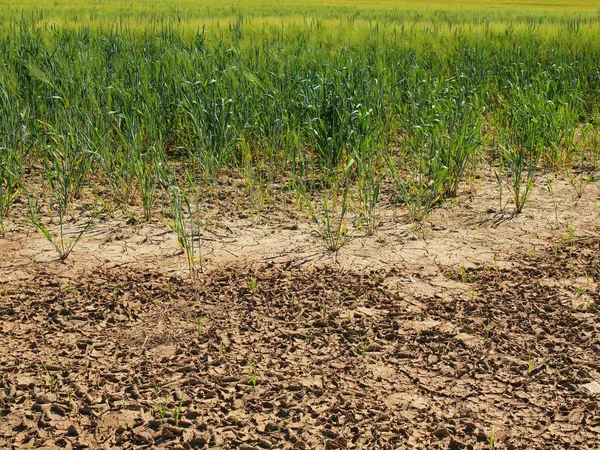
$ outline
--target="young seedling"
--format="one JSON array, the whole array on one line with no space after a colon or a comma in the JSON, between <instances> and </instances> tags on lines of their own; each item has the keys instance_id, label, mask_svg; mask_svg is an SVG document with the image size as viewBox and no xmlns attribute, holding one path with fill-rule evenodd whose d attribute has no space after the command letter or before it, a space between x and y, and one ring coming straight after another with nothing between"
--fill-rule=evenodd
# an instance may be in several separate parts
<instances>
[{"instance_id":1,"label":"young seedling","mask_svg":"<svg viewBox=\"0 0 600 450\"><path fill-rule=\"evenodd\" d=\"M251 276L249 280L249 287L252 294L256 294L256 293L258 289L258 282L256 277L255 276Z\"/></svg>"},{"instance_id":2,"label":"young seedling","mask_svg":"<svg viewBox=\"0 0 600 450\"><path fill-rule=\"evenodd\" d=\"M258 382L258 373L256 360L254 357L252 360L248 362L250 370L249 378L248 383L255 388Z\"/></svg>"},{"instance_id":3,"label":"young seedling","mask_svg":"<svg viewBox=\"0 0 600 450\"><path fill-rule=\"evenodd\" d=\"M488 436L488 442L490 450L494 450L495 448L495 433L493 428L492 427Z\"/></svg>"},{"instance_id":4,"label":"young seedling","mask_svg":"<svg viewBox=\"0 0 600 450\"><path fill-rule=\"evenodd\" d=\"M470 282L470 279L467 273L466 269L464 265L461 265L460 270L460 278L461 282L466 283Z\"/></svg>"},{"instance_id":5,"label":"young seedling","mask_svg":"<svg viewBox=\"0 0 600 450\"><path fill-rule=\"evenodd\" d=\"M554 207L555 219L555 226L559 228L560 224L558 216L558 207L556 199L555 192L553 186L552 181L549 176L546 176L546 179L547 189L550 194L551 195Z\"/></svg>"},{"instance_id":6,"label":"young seedling","mask_svg":"<svg viewBox=\"0 0 600 450\"><path fill-rule=\"evenodd\" d=\"M40 375L40 379L44 382L44 384L48 386L52 389L54 388L56 381L56 375L50 373L45 364L41 363L43 370L44 370L44 374Z\"/></svg>"},{"instance_id":7,"label":"young seedling","mask_svg":"<svg viewBox=\"0 0 600 450\"><path fill-rule=\"evenodd\" d=\"M566 172L569 182L576 192L575 197L575 203L577 203L582 197L586 189L589 184L589 179L581 174L577 175L573 175L570 170L567 169Z\"/></svg>"},{"instance_id":8,"label":"young seedling","mask_svg":"<svg viewBox=\"0 0 600 450\"><path fill-rule=\"evenodd\" d=\"M336 252L350 239L347 222L347 218L349 211L350 174L354 165L354 160L351 160L345 167L341 175L341 180L335 177L331 189L331 193L324 193L322 199L322 207L319 211L307 192L304 184L298 181L294 184L302 202L307 208L311 218L316 227L315 231L324 241L328 250L332 252Z\"/></svg>"},{"instance_id":9,"label":"young seedling","mask_svg":"<svg viewBox=\"0 0 600 450\"><path fill-rule=\"evenodd\" d=\"M182 401L181 399L176 409L172 415L175 421L175 426L178 428L182 410L183 399Z\"/></svg>"},{"instance_id":10,"label":"young seedling","mask_svg":"<svg viewBox=\"0 0 600 450\"><path fill-rule=\"evenodd\" d=\"M576 231L571 221L569 221L567 225L567 231L563 240L564 244L569 248L569 259L571 259L573 250L574 250L574 238Z\"/></svg>"},{"instance_id":11,"label":"young seedling","mask_svg":"<svg viewBox=\"0 0 600 450\"><path fill-rule=\"evenodd\" d=\"M491 335L492 331L492 323L490 319L486 320L488 321L482 323L483 331L486 338L487 339L489 339Z\"/></svg>"},{"instance_id":12,"label":"young seedling","mask_svg":"<svg viewBox=\"0 0 600 450\"><path fill-rule=\"evenodd\" d=\"M44 236L52 245L57 252L61 261L66 260L75 246L86 232L92 227L94 221L104 210L96 207L81 229L73 237L68 238L64 228L67 217L72 206L72 200L79 197L87 177L91 162L91 154L80 149L75 142L76 136L74 132L70 131L67 136L50 135L55 145L46 148L46 157L42 180L49 186L53 203L49 209L50 211L55 210L58 215L59 225L58 236L54 235L50 229L43 223L39 216L38 201L33 199L30 193L26 191L28 202L28 219Z\"/></svg>"},{"instance_id":13,"label":"young seedling","mask_svg":"<svg viewBox=\"0 0 600 450\"><path fill-rule=\"evenodd\" d=\"M177 237L177 241L180 247L187 257L188 269L193 282L197 279L198 262L202 268L202 260L200 243L201 243L199 228L194 219L194 215L191 208L186 192L181 190L176 186L172 185L171 189L173 197L172 211L173 215L173 219L170 225ZM198 241L197 245L194 243Z\"/></svg>"},{"instance_id":14,"label":"young seedling","mask_svg":"<svg viewBox=\"0 0 600 450\"><path fill-rule=\"evenodd\" d=\"M496 171L494 169L494 173L498 187L499 213L503 213L506 205L503 202L503 195L504 191L503 186L503 177L504 169L501 162L500 168ZM502 162L502 157L501 160Z\"/></svg>"},{"instance_id":15,"label":"young seedling","mask_svg":"<svg viewBox=\"0 0 600 450\"><path fill-rule=\"evenodd\" d=\"M0 236L4 236L4 220L8 215L12 205L18 196L19 192L20 178L19 174L20 170L20 164L15 153L5 148L0 147L0 153L6 152L6 157L4 160L0 156Z\"/></svg>"},{"instance_id":16,"label":"young seedling","mask_svg":"<svg viewBox=\"0 0 600 450\"><path fill-rule=\"evenodd\" d=\"M530 153L522 147L509 144L503 148L503 158L509 171L509 175L511 183L510 187L512 191L513 200L515 205L515 214L521 213L534 185L535 176L537 172L537 165L542 152L536 151L534 156L530 156Z\"/></svg>"},{"instance_id":17,"label":"young seedling","mask_svg":"<svg viewBox=\"0 0 600 450\"><path fill-rule=\"evenodd\" d=\"M160 419L164 419L165 418L166 410L162 403L158 402L154 405L155 414L156 413Z\"/></svg>"},{"instance_id":18,"label":"young seedling","mask_svg":"<svg viewBox=\"0 0 600 450\"><path fill-rule=\"evenodd\" d=\"M52 245L58 254L60 262L66 260L86 232L92 228L94 220L102 214L102 210L96 211L92 214L82 228L69 239L64 228L65 215L63 210L59 208L59 230L57 236L51 231L49 227L45 225L39 215L39 209L37 200L33 200L28 194L28 199L29 213L27 217L30 222L37 228Z\"/></svg>"}]
</instances>

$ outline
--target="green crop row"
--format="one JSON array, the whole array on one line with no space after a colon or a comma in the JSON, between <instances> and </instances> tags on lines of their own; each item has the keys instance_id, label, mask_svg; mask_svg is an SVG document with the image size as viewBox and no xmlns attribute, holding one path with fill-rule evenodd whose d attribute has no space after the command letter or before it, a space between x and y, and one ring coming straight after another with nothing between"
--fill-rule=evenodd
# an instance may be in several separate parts
<instances>
[{"instance_id":1,"label":"green crop row","mask_svg":"<svg viewBox=\"0 0 600 450\"><path fill-rule=\"evenodd\" d=\"M333 250L343 242L349 191L357 191L357 211L371 234L375 228L375 218L382 182L392 181L398 201L407 208L414 220L423 220L432 208L458 193L461 183L486 157L510 186L517 213L522 210L538 169L561 170L575 165L596 169L598 148L580 136L596 136L600 99L600 45L578 27L563 27L554 39L532 26L521 30L456 27L450 33L447 26L430 28L366 26L344 44L344 27L324 29L317 20L300 27L270 26L261 31L246 27L242 17L216 32L180 33L171 27L142 32L119 28L105 30L40 26L25 20L9 23L0 35L0 221L6 217L20 192L29 196L25 168L37 167L43 183L54 196L53 206L61 222L85 187L101 182L116 205L140 204L148 221L162 198L174 198L190 212L191 190L177 187L182 184L216 184L225 169L245 178L249 193L281 179L307 203L317 226ZM40 229L38 206L30 201L30 218ZM193 236L195 225L186 232L183 212L174 228ZM184 166L186 175L175 168Z\"/></svg>"}]
</instances>

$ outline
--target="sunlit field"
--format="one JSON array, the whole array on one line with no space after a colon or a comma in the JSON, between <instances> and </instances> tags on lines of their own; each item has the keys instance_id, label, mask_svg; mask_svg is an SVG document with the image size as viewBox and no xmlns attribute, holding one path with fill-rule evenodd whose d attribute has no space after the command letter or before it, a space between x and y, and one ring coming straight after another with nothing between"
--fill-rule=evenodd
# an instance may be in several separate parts
<instances>
[{"instance_id":1,"label":"sunlit field","mask_svg":"<svg viewBox=\"0 0 600 450\"><path fill-rule=\"evenodd\" d=\"M340 0L208 2L170 0L0 1L0 448L325 448L599 448L597 395L599 338L600 108L600 1L360 1Z\"/></svg>"},{"instance_id":2,"label":"sunlit field","mask_svg":"<svg viewBox=\"0 0 600 450\"><path fill-rule=\"evenodd\" d=\"M431 5L380 3L373 10L361 2L344 15L335 4L318 8L302 17L292 15L300 6L285 3L263 8L272 14L261 16L259 4L246 17L243 3L227 16L225 4L212 4L214 10L168 3L136 3L125 9L122 3L109 2L92 5L37 5L17 14L18 4L4 10L0 83L2 102L4 177L0 219L8 215L12 201L27 191L21 175L24 164L42 164L42 179L55 188L63 216L84 188L106 179L112 203L143 205L145 221L155 213L158 197L193 196L198 186L216 181L223 169L233 169L263 202L273 181L281 180L312 208L316 186L328 186L320 194L337 204L339 191L359 190L358 214L373 233L380 184L391 182L413 219L421 222L433 207L456 195L460 184L485 160L498 167L518 214L523 209L538 169L569 171L573 164L595 170L599 84L598 17L591 5L569 8L559 16L551 5L531 10L516 3L500 10L461 8L434 10ZM334 233L330 247L336 249L341 242L342 227ZM185 162L185 178L176 169L175 162ZM30 204L30 217L36 217L36 205ZM64 26L53 23L62 17Z\"/></svg>"},{"instance_id":3,"label":"sunlit field","mask_svg":"<svg viewBox=\"0 0 600 450\"><path fill-rule=\"evenodd\" d=\"M51 0L31 1L2 1L4 19L34 16L47 22L64 23L85 23L119 19L134 23L142 23L156 19L175 20L187 24L201 23L218 19L236 18L239 14L253 18L283 18L287 21L305 17L325 19L349 19L401 21L411 21L439 19L456 22L485 21L498 22L508 20L520 21L537 20L545 22L555 22L578 18L590 20L600 12L600 1L581 1L569 2L560 0L522 1L509 0L505 1L484 0L462 1L398 1L394 0L372 1L354 1L340 0L318 1L314 0L300 1L247 1L231 2L220 0L205 2L172 0L167 2L155 0L143 1L106 0L102 1L55 1Z\"/></svg>"},{"instance_id":4,"label":"sunlit field","mask_svg":"<svg viewBox=\"0 0 600 450\"><path fill-rule=\"evenodd\" d=\"M463 25L470 28L482 25L496 28L551 25L545 31L555 31L558 26L588 25L597 24L600 16L600 1L577 2L551 1L524 2L518 1L456 1L436 2L414 1L402 2L393 0L381 1L305 1L229 2L221 0L210 2L182 1L137 1L109 0L93 2L85 1L27 1L15 2L3 0L0 20L5 24L14 20L30 20L40 24L74 28L88 26L97 29L103 29L126 26L130 29L145 30L168 26L177 27L179 32L194 32L200 29L221 29L242 17L247 21L246 27L259 30L265 25L303 27L315 22L332 27L354 27L371 26L375 23L386 27L402 26L421 27L434 26L443 28Z\"/></svg>"}]
</instances>

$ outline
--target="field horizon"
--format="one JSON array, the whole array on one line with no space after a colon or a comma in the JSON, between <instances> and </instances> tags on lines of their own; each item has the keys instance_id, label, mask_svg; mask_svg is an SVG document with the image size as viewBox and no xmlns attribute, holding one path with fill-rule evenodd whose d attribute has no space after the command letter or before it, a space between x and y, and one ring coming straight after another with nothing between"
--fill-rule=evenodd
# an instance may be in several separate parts
<instances>
[{"instance_id":1,"label":"field horizon","mask_svg":"<svg viewBox=\"0 0 600 450\"><path fill-rule=\"evenodd\" d=\"M580 22L598 22L600 18L600 1L593 0L568 3L560 0L519 1L515 0L444 1L428 2L422 0L402 1L390 0L368 1L329 0L324 2L311 0L302 2L287 0L255 2L249 1L230 2L223 0L206 3L187 0L152 1L133 1L117 0L62 2L54 0L30 1L15 1L1 0L0 23L23 19L46 25L77 27L87 26L100 27L109 27L115 24L141 29L148 26L167 25L181 29L223 26L242 17L248 21L293 24L300 24L307 20L320 20L334 24L340 21L355 24L370 24L377 22L389 24L431 22L456 24L467 23L493 23L532 24Z\"/></svg>"}]
</instances>

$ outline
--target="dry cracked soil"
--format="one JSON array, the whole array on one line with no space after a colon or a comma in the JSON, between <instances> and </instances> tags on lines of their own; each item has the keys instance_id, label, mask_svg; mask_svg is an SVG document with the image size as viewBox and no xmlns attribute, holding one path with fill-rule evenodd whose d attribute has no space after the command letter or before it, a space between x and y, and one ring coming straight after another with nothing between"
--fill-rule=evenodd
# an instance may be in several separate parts
<instances>
[{"instance_id":1,"label":"dry cracked soil","mask_svg":"<svg viewBox=\"0 0 600 450\"><path fill-rule=\"evenodd\" d=\"M598 222L598 189L587 192L588 198L557 211L538 191L527 214L497 222L484 187L469 201L439 209L432 217L429 231L420 235L404 222L382 227L374 238L357 238L342 249L333 262L318 246L316 238L302 223L291 226L254 224L233 218L204 232L208 263L194 283L186 275L184 261L164 223L118 227L109 221L85 238L65 263L53 261L48 245L17 219L10 224L0 246L0 449L188 449L192 448L251 449L599 449L600 445L600 241L594 224Z\"/></svg>"}]
</instances>

